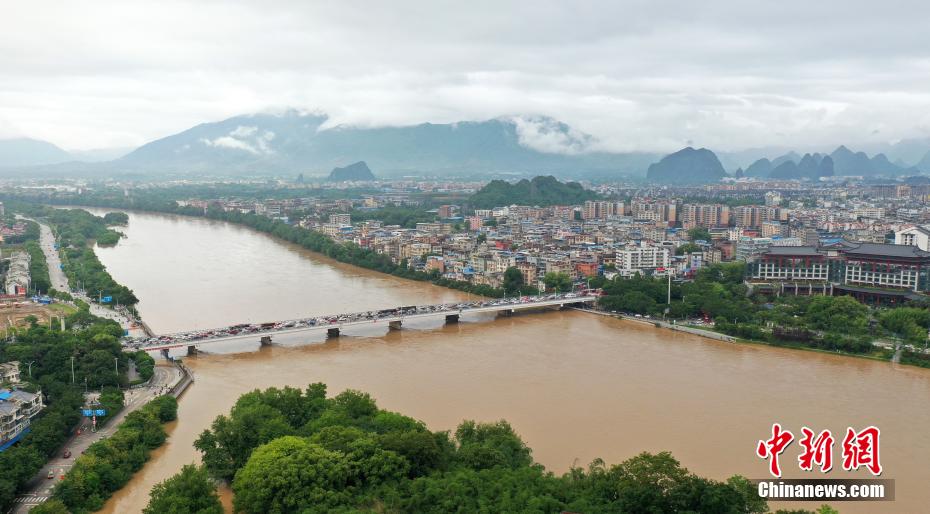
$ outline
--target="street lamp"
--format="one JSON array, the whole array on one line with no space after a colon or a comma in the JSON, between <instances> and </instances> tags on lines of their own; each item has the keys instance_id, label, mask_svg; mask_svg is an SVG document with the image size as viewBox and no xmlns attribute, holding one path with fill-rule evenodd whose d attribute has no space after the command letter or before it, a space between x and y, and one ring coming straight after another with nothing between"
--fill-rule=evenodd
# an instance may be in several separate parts
<instances>
[{"instance_id":1,"label":"street lamp","mask_svg":"<svg viewBox=\"0 0 930 514\"><path fill-rule=\"evenodd\" d=\"M28 367L28 373L31 380L32 377L31 368L32 364L36 361L31 361L27 363Z\"/></svg>"}]
</instances>

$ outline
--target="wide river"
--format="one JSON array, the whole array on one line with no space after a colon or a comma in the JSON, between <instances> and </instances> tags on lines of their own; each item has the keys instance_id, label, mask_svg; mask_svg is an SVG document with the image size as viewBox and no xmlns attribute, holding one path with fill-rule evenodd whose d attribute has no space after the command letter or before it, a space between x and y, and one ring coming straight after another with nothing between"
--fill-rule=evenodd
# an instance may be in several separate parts
<instances>
[{"instance_id":1,"label":"wide river","mask_svg":"<svg viewBox=\"0 0 930 514\"><path fill-rule=\"evenodd\" d=\"M191 444L217 415L226 413L240 394L256 388L326 382L332 394L350 387L372 393L381 406L422 419L434 430L453 429L462 419L508 420L534 450L535 459L557 473L600 457L613 464L642 452L670 450L690 471L721 479L737 473L754 479L767 477L767 464L753 454L757 440L770 436L771 423L778 422L798 435L802 426L831 430L840 441L847 427L879 426L884 477L896 479L895 503L833 503L843 512L923 512L930 503L930 437L930 371L861 359L751 345L730 344L576 311L525 314L509 318L464 318L461 324L445 326L438 322L406 327L402 330L368 329L325 342L322 335L297 336L271 347L260 348L258 342L208 346L209 353L186 359L197 380L180 401L179 420L169 427L170 439L122 491L109 501L104 512L129 513L143 510L151 487L200 457ZM340 264L245 228L208 220L131 212L126 236L117 246L97 252L116 280L134 289L142 316L156 332L161 332L455 300L465 294ZM781 457L788 478L805 476L797 469L797 441ZM848 473L834 469L829 478L845 477Z\"/></svg>"}]
</instances>

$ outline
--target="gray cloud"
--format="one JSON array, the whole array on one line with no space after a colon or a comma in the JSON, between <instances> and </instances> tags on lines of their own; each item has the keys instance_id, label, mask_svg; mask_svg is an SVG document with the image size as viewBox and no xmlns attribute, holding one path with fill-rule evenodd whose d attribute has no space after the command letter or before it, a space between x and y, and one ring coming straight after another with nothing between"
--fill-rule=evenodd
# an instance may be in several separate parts
<instances>
[{"instance_id":1,"label":"gray cloud","mask_svg":"<svg viewBox=\"0 0 930 514\"><path fill-rule=\"evenodd\" d=\"M927 135L930 124L930 37L925 26L930 7L922 2L866 2L827 0L819 2L660 1L512 2L440 2L170 1L156 3L112 0L67 3L40 1L6 3L0 22L0 135L17 134L46 139L70 149L136 145L204 122L243 113L295 107L329 113L332 125L391 125L518 116L521 121L549 115L595 137L595 141L562 137L537 125L523 124L526 144L557 150L673 150L687 143L727 150L763 146L811 147L874 142Z\"/></svg>"}]
</instances>

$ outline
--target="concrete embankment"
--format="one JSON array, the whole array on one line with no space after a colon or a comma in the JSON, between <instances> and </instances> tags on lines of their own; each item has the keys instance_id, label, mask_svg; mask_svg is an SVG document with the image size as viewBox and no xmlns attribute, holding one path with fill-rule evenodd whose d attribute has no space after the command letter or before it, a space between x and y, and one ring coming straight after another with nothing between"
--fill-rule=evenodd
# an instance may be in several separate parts
<instances>
[{"instance_id":1,"label":"concrete embankment","mask_svg":"<svg viewBox=\"0 0 930 514\"><path fill-rule=\"evenodd\" d=\"M192 372L182 363L174 360L174 365L179 371L181 375L179 380L172 386L169 393L176 398L180 397L194 381Z\"/></svg>"},{"instance_id":2,"label":"concrete embankment","mask_svg":"<svg viewBox=\"0 0 930 514\"><path fill-rule=\"evenodd\" d=\"M148 337L155 337L155 333L154 332L144 320L139 319L138 322L140 326L144 332Z\"/></svg>"},{"instance_id":3,"label":"concrete embankment","mask_svg":"<svg viewBox=\"0 0 930 514\"><path fill-rule=\"evenodd\" d=\"M611 313L575 307L574 309L593 314L617 318L639 323L648 324L660 328L664 328L677 331L726 342L735 342L738 340L731 336L707 330L670 323L664 321Z\"/></svg>"}]
</instances>

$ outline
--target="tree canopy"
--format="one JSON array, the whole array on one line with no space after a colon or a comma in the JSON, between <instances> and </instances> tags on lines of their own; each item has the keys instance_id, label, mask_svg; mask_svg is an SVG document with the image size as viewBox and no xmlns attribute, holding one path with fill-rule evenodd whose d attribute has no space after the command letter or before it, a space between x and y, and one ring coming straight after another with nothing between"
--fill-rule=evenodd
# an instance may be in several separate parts
<instances>
[{"instance_id":1,"label":"tree canopy","mask_svg":"<svg viewBox=\"0 0 930 514\"><path fill-rule=\"evenodd\" d=\"M179 473L154 486L150 493L150 500L142 514L223 514L223 508L216 491L215 486L204 469L191 465L185 465Z\"/></svg>"},{"instance_id":2,"label":"tree canopy","mask_svg":"<svg viewBox=\"0 0 930 514\"><path fill-rule=\"evenodd\" d=\"M748 481L737 476L724 483L692 475L667 453L643 454L612 467L596 460L586 471L578 467L559 477L534 462L531 450L506 420L490 423L463 421L453 433L429 431L421 421L379 408L369 394L348 390L328 399L324 384L312 384L303 391L289 387L253 391L241 396L228 415L218 416L209 429L203 432L194 445L202 454L205 469L216 478L231 481L236 512L249 513L305 512L310 513L367 511L435 513L458 512L656 512L759 513L768 511ZM204 482L201 476L188 494L202 496ZM182 472L193 476L193 469Z\"/></svg>"}]
</instances>

